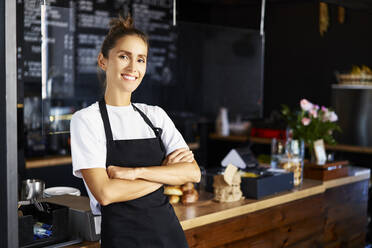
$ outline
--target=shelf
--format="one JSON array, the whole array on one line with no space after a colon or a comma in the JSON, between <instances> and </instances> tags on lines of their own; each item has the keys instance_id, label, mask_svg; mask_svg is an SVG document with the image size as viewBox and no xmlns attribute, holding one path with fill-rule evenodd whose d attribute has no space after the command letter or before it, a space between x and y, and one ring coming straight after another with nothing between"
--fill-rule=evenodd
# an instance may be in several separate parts
<instances>
[{"instance_id":1,"label":"shelf","mask_svg":"<svg viewBox=\"0 0 372 248\"><path fill-rule=\"evenodd\" d=\"M237 136L222 136L214 133L209 135L209 138L216 140L235 142L244 142L251 141L252 143L263 144L271 144L271 138L267 138L253 137L241 135L241 136L235 135ZM327 150L348 152L359 153L372 154L372 147L357 146L351 145L339 144L335 144L337 145L325 145L325 146Z\"/></svg>"},{"instance_id":2,"label":"shelf","mask_svg":"<svg viewBox=\"0 0 372 248\"><path fill-rule=\"evenodd\" d=\"M26 169L40 168L44 167L55 166L71 164L72 162L71 156L70 155L60 156L62 155L58 156L54 156L42 157L36 158L26 159L25 165Z\"/></svg>"},{"instance_id":3,"label":"shelf","mask_svg":"<svg viewBox=\"0 0 372 248\"><path fill-rule=\"evenodd\" d=\"M347 85L333 84L332 87L332 89L372 89L372 85Z\"/></svg>"},{"instance_id":4,"label":"shelf","mask_svg":"<svg viewBox=\"0 0 372 248\"><path fill-rule=\"evenodd\" d=\"M372 154L372 147L355 146L349 145L337 144L335 145L325 145L326 149L336 151L341 151L350 152L361 153Z\"/></svg>"},{"instance_id":5,"label":"shelf","mask_svg":"<svg viewBox=\"0 0 372 248\"><path fill-rule=\"evenodd\" d=\"M247 142L249 140L249 136L239 135L234 135L224 136L213 133L209 135L209 138L216 140L228 141L233 142Z\"/></svg>"}]
</instances>

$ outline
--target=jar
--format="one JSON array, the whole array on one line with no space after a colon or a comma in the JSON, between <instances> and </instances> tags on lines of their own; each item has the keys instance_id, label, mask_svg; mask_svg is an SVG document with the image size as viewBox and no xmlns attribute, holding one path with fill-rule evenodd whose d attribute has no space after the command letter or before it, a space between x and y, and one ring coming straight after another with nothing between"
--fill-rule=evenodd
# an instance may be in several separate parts
<instances>
[{"instance_id":1,"label":"jar","mask_svg":"<svg viewBox=\"0 0 372 248\"><path fill-rule=\"evenodd\" d=\"M302 184L303 178L303 160L301 157L295 156L293 157L281 157L279 162L279 166L278 167L283 169L289 172L293 172L293 182L294 186L298 186Z\"/></svg>"}]
</instances>

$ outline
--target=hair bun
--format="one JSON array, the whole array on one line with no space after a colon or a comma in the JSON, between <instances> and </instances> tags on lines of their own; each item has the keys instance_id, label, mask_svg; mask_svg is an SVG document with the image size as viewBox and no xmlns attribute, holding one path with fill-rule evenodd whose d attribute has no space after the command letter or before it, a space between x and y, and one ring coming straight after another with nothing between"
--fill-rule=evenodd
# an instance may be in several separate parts
<instances>
[{"instance_id":1,"label":"hair bun","mask_svg":"<svg viewBox=\"0 0 372 248\"><path fill-rule=\"evenodd\" d=\"M134 27L134 22L131 16L129 14L124 18L121 16L112 19L109 24L110 28L102 44L101 48L101 52L105 58L108 58L109 51L114 47L118 39L119 39L128 35L134 35L138 37L143 40L147 47L149 46L148 39L147 35Z\"/></svg>"},{"instance_id":2,"label":"hair bun","mask_svg":"<svg viewBox=\"0 0 372 248\"><path fill-rule=\"evenodd\" d=\"M113 30L122 29L133 29L134 27L134 23L132 18L130 14L129 13L125 19L121 16L120 16L117 18L113 18L110 22L110 29L109 33L115 31Z\"/></svg>"}]
</instances>

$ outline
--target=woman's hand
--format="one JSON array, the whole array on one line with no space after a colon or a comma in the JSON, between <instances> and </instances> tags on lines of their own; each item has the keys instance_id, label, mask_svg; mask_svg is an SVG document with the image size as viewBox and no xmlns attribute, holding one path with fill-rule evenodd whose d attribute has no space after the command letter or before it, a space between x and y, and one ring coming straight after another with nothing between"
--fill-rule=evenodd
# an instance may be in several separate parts
<instances>
[{"instance_id":1,"label":"woman's hand","mask_svg":"<svg viewBox=\"0 0 372 248\"><path fill-rule=\"evenodd\" d=\"M162 164L163 165L171 164L179 162L187 162L192 163L194 160L194 153L186 148L179 148L181 149L177 149L168 155L165 159Z\"/></svg>"},{"instance_id":2,"label":"woman's hand","mask_svg":"<svg viewBox=\"0 0 372 248\"><path fill-rule=\"evenodd\" d=\"M137 179L137 177L136 168L123 167L117 166L112 166L110 165L107 169L107 173L110 179L120 179L133 180Z\"/></svg>"}]
</instances>

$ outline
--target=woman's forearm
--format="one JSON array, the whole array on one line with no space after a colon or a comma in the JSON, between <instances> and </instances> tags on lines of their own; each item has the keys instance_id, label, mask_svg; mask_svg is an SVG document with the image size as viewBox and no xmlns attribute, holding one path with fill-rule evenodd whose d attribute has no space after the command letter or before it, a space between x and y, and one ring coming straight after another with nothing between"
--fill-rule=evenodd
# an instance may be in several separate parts
<instances>
[{"instance_id":1,"label":"woman's forearm","mask_svg":"<svg viewBox=\"0 0 372 248\"><path fill-rule=\"evenodd\" d=\"M90 169L82 169L81 172L88 187L91 192L99 203L104 206L115 202L119 202L132 200L146 195L160 188L162 184L154 182L147 181L139 179L137 180L131 180L115 179L109 178L106 169L100 168L94 168Z\"/></svg>"},{"instance_id":2,"label":"woman's forearm","mask_svg":"<svg viewBox=\"0 0 372 248\"><path fill-rule=\"evenodd\" d=\"M123 167L111 165L107 168L108 177L112 178L130 180L142 179L147 181L164 184L175 185L179 185L183 184L187 182L199 182L201 175L199 167L196 161L194 160L193 153L187 149L181 148L176 150L167 156L164 160L162 166L138 167Z\"/></svg>"},{"instance_id":3,"label":"woman's forearm","mask_svg":"<svg viewBox=\"0 0 372 248\"><path fill-rule=\"evenodd\" d=\"M163 184L175 185L179 185L183 184L187 182L199 182L201 175L199 167L195 160L192 162L180 162L161 166L143 167L135 168L135 174L137 179L143 179L148 181L155 182Z\"/></svg>"},{"instance_id":4,"label":"woman's forearm","mask_svg":"<svg viewBox=\"0 0 372 248\"><path fill-rule=\"evenodd\" d=\"M109 181L105 186L103 190L104 201L102 205L107 205L111 203L127 201L139 198L155 191L160 188L164 184L143 180L139 179L135 180L111 179Z\"/></svg>"}]
</instances>

